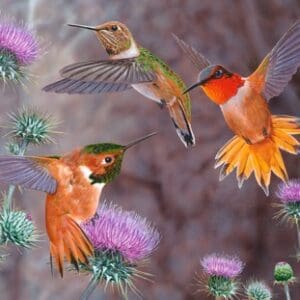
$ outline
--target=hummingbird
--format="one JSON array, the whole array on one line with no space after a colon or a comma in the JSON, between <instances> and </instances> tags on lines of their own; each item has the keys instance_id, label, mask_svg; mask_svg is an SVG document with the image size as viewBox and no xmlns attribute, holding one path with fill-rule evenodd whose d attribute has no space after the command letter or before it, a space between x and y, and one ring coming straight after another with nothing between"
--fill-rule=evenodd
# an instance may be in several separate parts
<instances>
[{"instance_id":1,"label":"hummingbird","mask_svg":"<svg viewBox=\"0 0 300 300\"><path fill-rule=\"evenodd\" d=\"M195 139L191 125L191 107L190 98L188 94L183 95L186 86L180 77L162 60L146 49L138 45L126 25L116 21L112 21L96 26L90 26L74 24L68 24L69 26L81 28L94 31L98 40L104 47L109 57L109 60L95 60L71 64L59 71L63 79L53 83L44 87L43 90L49 92L76 94L84 94L117 92L121 92L132 88L147 98L155 101L161 107L167 108L176 130L179 137L185 146L188 147L195 145Z\"/></svg>"},{"instance_id":2,"label":"hummingbird","mask_svg":"<svg viewBox=\"0 0 300 300\"><path fill-rule=\"evenodd\" d=\"M81 228L80 224L90 219L95 215L99 202L99 198L103 188L106 184L111 182L119 175L124 155L126 150L156 134L157 133L153 132L134 141L124 146L117 144L109 143L91 144L62 156L16 156L8 155L0 156L0 183L18 185L30 189L46 192L45 217L46 229L50 244L50 261L54 260L62 278L63 276L63 267L64 259L71 263L78 269L79 263L88 263L88 257L93 254L93 248L91 243Z\"/></svg>"},{"instance_id":3,"label":"hummingbird","mask_svg":"<svg viewBox=\"0 0 300 300\"><path fill-rule=\"evenodd\" d=\"M220 167L220 180L222 180L235 169L239 188L241 188L244 181L248 179L253 172L257 182L268 196L272 172L284 182L289 178L280 150L294 154L299 153L300 142L293 135L300 135L300 118L284 115L271 115L268 103L270 99L280 94L297 71L300 65L300 20L298 20L282 37L253 73L249 77L244 77L237 73L231 71L221 65L211 63L200 53L180 39L174 35L177 42L199 71L197 82L185 91L185 93L199 86L210 99L220 107L226 123L235 135L216 153L216 168Z\"/></svg>"}]
</instances>

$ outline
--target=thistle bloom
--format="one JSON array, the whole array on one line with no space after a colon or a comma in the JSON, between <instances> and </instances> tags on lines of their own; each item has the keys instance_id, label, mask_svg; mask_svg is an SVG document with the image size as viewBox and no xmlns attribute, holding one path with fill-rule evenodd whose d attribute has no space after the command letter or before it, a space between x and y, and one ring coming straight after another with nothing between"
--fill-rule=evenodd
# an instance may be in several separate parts
<instances>
[{"instance_id":1,"label":"thistle bloom","mask_svg":"<svg viewBox=\"0 0 300 300\"><path fill-rule=\"evenodd\" d=\"M271 291L268 286L264 283L259 281L254 281L252 282L251 282L246 286L245 291L248 298L248 300L270 300L272 299L272 295Z\"/></svg>"},{"instance_id":2,"label":"thistle bloom","mask_svg":"<svg viewBox=\"0 0 300 300\"><path fill-rule=\"evenodd\" d=\"M225 256L217 254L206 255L201 261L201 264L204 270L204 272L211 276L221 276L232 279L238 276L242 272L243 268L243 264L237 257Z\"/></svg>"},{"instance_id":3,"label":"thistle bloom","mask_svg":"<svg viewBox=\"0 0 300 300\"><path fill-rule=\"evenodd\" d=\"M27 28L21 25L12 22L6 21L0 21L0 75L3 81L10 80L20 81L24 76L23 67L31 64L37 59L39 51L38 41L32 32Z\"/></svg>"},{"instance_id":4,"label":"thistle bloom","mask_svg":"<svg viewBox=\"0 0 300 300\"><path fill-rule=\"evenodd\" d=\"M91 221L84 226L85 232L90 239L95 249L108 249L115 252L119 252L122 256L124 258L129 261L135 261L143 259L149 256L157 246L159 241L159 234L156 229L153 228L147 220L133 212L123 211L120 207L104 204L99 211L97 216Z\"/></svg>"},{"instance_id":5,"label":"thistle bloom","mask_svg":"<svg viewBox=\"0 0 300 300\"><path fill-rule=\"evenodd\" d=\"M280 184L278 188L277 195L280 200L280 210L276 215L284 220L290 221L291 223L296 225L297 233L298 246L298 250L297 257L300 258L300 180L293 179L284 184Z\"/></svg>"},{"instance_id":6,"label":"thistle bloom","mask_svg":"<svg viewBox=\"0 0 300 300\"><path fill-rule=\"evenodd\" d=\"M138 292L133 283L134 277L144 277L146 274L138 270L138 264L143 260L149 257L153 251L157 248L160 238L158 231L145 219L133 212L123 211L120 207L104 204L93 219L83 225L83 229L92 243L95 249L95 254L90 260L90 266L81 266L81 270L86 271L92 274L92 279L88 287L84 293L82 299L86 299L93 291L99 282L104 282L106 287L109 284L118 288L122 295L126 298L127 287L131 288L133 291Z\"/></svg>"},{"instance_id":7,"label":"thistle bloom","mask_svg":"<svg viewBox=\"0 0 300 300\"><path fill-rule=\"evenodd\" d=\"M225 299L230 299L236 295L238 288L236 281L235 282L236 277L240 275L243 269L243 263L236 257L220 255L221 254L212 254L204 257L200 262L202 266L205 277L205 287L209 294L215 297L221 297Z\"/></svg>"},{"instance_id":8,"label":"thistle bloom","mask_svg":"<svg viewBox=\"0 0 300 300\"><path fill-rule=\"evenodd\" d=\"M286 183L283 183L279 185L277 193L278 198L280 199L282 203L286 204L300 202L300 180L298 179L293 179L295 180L290 180Z\"/></svg>"}]
</instances>

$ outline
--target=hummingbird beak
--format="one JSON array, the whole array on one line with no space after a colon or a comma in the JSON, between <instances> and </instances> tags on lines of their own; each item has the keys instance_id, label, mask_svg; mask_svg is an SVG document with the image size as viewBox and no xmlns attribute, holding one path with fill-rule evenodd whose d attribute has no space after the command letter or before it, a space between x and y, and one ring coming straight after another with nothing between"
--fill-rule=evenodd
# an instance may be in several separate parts
<instances>
[{"instance_id":1,"label":"hummingbird beak","mask_svg":"<svg viewBox=\"0 0 300 300\"><path fill-rule=\"evenodd\" d=\"M135 145L153 136L157 134L157 132L153 132L149 134L138 139L131 142L125 146L124 147L124 151L125 151Z\"/></svg>"},{"instance_id":2,"label":"hummingbird beak","mask_svg":"<svg viewBox=\"0 0 300 300\"><path fill-rule=\"evenodd\" d=\"M205 80L200 80L202 81L197 82L188 88L182 93L185 94L197 87L203 84Z\"/></svg>"},{"instance_id":3,"label":"hummingbird beak","mask_svg":"<svg viewBox=\"0 0 300 300\"><path fill-rule=\"evenodd\" d=\"M91 30L96 31L100 30L97 28L98 27L84 25L74 24L67 24L68 26L80 28Z\"/></svg>"}]
</instances>

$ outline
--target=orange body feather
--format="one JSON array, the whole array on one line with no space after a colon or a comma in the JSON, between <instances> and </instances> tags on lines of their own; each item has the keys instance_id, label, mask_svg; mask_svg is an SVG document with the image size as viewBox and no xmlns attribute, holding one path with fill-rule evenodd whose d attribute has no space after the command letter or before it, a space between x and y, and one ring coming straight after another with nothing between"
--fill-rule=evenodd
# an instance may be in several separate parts
<instances>
[{"instance_id":1,"label":"orange body feather","mask_svg":"<svg viewBox=\"0 0 300 300\"><path fill-rule=\"evenodd\" d=\"M101 184L94 184L92 185L81 167L83 166L94 173L101 174L105 172L98 155L93 156L88 154L83 154L79 155L79 151L74 151L69 155L61 158L48 166L48 170L58 183L57 189L54 194L48 194L46 200L46 227L50 242L50 252L56 263L61 274L63 274L63 264L64 258L69 262L77 264L80 262L87 263L87 257L93 253L93 248L88 239L78 224L93 217L96 212L102 188Z\"/></svg>"}]
</instances>

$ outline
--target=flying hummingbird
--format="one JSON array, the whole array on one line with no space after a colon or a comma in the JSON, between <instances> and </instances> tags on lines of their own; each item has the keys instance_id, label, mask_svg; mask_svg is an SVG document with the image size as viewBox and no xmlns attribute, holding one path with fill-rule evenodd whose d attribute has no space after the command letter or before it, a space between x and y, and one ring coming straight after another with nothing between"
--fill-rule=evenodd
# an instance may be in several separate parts
<instances>
[{"instance_id":1,"label":"flying hummingbird","mask_svg":"<svg viewBox=\"0 0 300 300\"><path fill-rule=\"evenodd\" d=\"M129 29L122 23L116 21L112 21L94 27L90 26L71 24L69 26L82 28L94 31L98 39L105 49L110 58L106 61L96 60L77 63L67 66L59 72L64 79L51 84L43 88L44 91L52 91L57 93L84 94L115 92L120 92L133 88L142 95L157 102L161 107L165 106L168 110L176 129L178 135L186 147L195 145L195 140L191 125L191 109L190 98L188 94L183 95L186 86L179 76L164 62L148 50L137 45Z\"/></svg>"},{"instance_id":2,"label":"flying hummingbird","mask_svg":"<svg viewBox=\"0 0 300 300\"><path fill-rule=\"evenodd\" d=\"M204 56L175 36L179 45L188 56L200 72L196 83L186 90L187 92L198 86L202 88L206 95L215 103L219 105L227 124L235 135L216 155L216 167L221 167L220 180L223 179L235 169L238 182L240 189L245 180L254 172L257 183L261 186L267 196L269 192L270 178L272 172L285 182L288 176L280 150L295 154L299 153L299 142L292 135L300 135L300 119L295 117L283 115L272 115L268 106L268 101L281 93L296 72L300 65L300 20L298 20L283 36L254 72L249 77L244 77L227 69L220 65L211 64Z\"/></svg>"},{"instance_id":3,"label":"flying hummingbird","mask_svg":"<svg viewBox=\"0 0 300 300\"><path fill-rule=\"evenodd\" d=\"M60 157L0 156L0 182L9 184L18 185L31 189L45 192L47 194L45 214L46 228L50 243L50 251L51 263L53 258L62 277L63 275L63 265L64 259L74 264L77 269L79 263L88 263L88 258L93 252L93 248L89 240L82 230L79 225L83 222L93 217L96 212L103 187L114 180L119 175L124 154L127 149L147 139L157 133L153 132L132 142L125 146L109 143L94 144L75 150L68 154Z\"/></svg>"}]
</instances>

